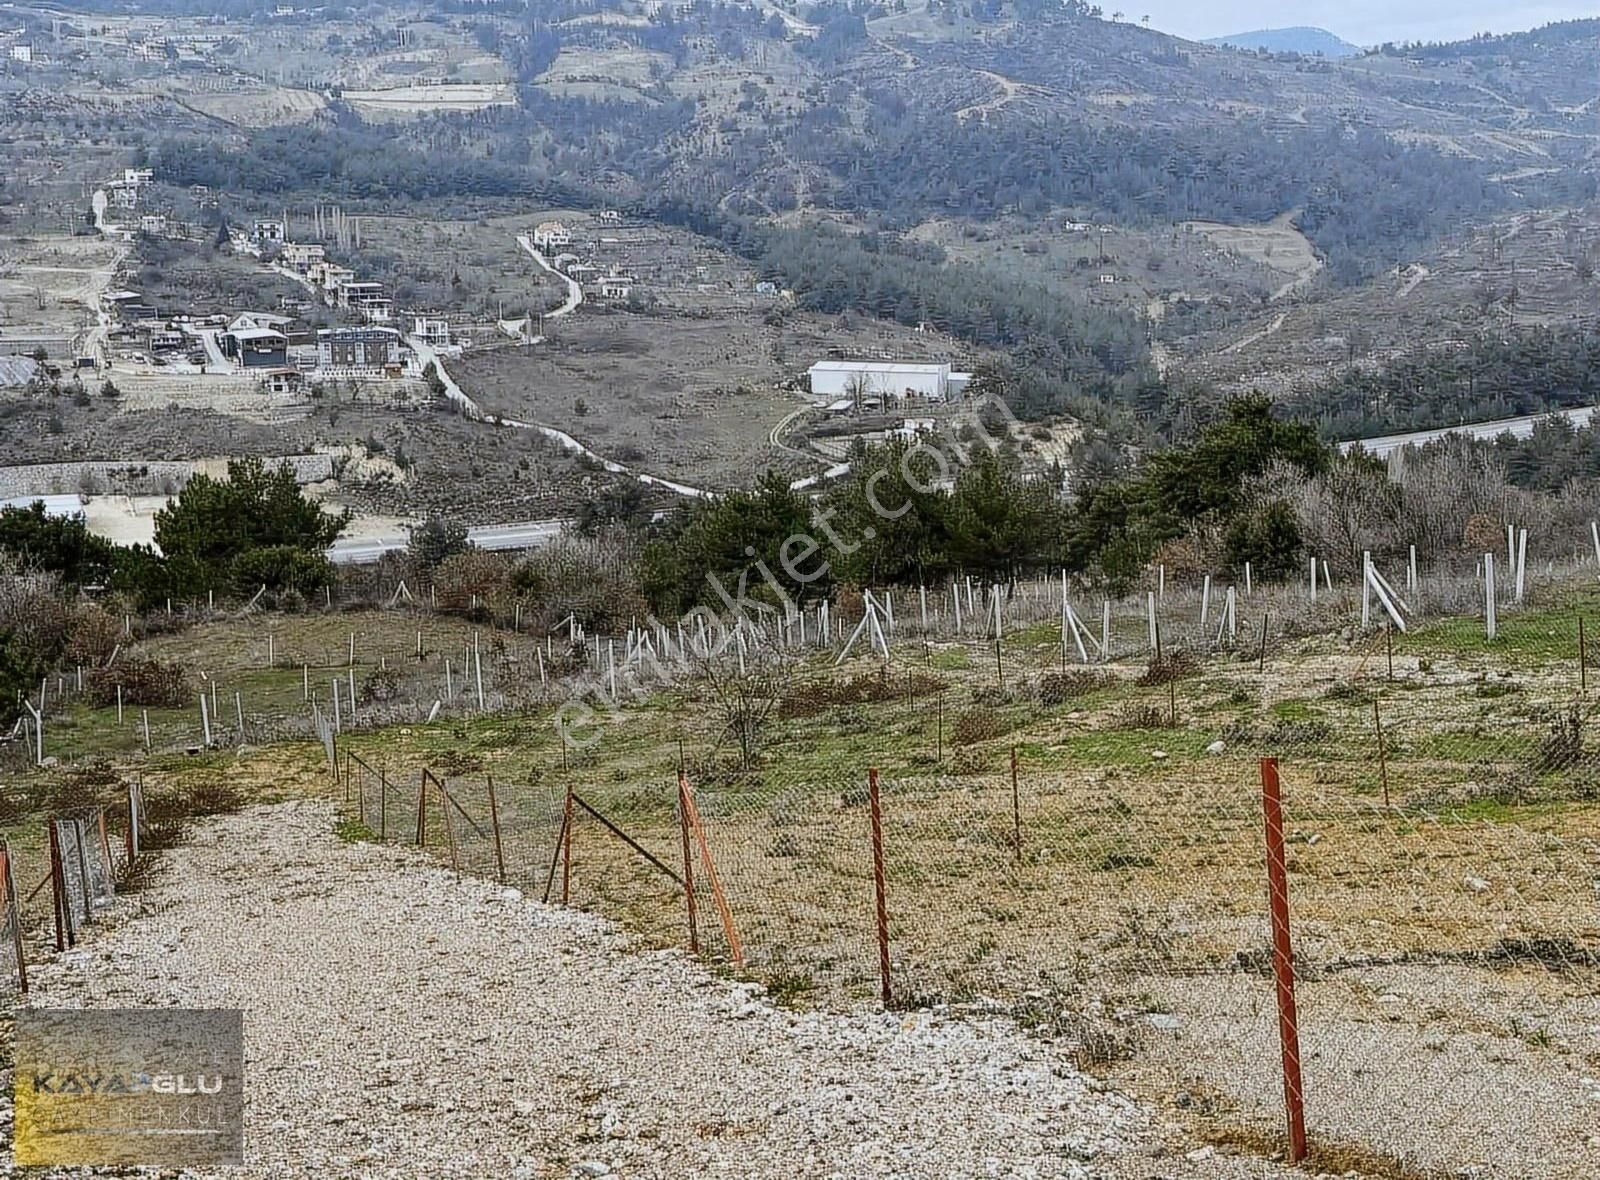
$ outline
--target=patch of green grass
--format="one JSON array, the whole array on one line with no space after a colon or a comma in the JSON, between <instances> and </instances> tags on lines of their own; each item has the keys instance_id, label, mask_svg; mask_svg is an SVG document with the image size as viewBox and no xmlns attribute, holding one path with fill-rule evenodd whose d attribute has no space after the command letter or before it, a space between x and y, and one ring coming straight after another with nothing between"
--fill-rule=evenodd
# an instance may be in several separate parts
<instances>
[{"instance_id":1,"label":"patch of green grass","mask_svg":"<svg viewBox=\"0 0 1600 1180\"><path fill-rule=\"evenodd\" d=\"M334 825L334 832L337 838L348 843L369 842L378 842L378 836L364 824L356 820L350 819L342 819Z\"/></svg>"},{"instance_id":2,"label":"patch of green grass","mask_svg":"<svg viewBox=\"0 0 1600 1180\"><path fill-rule=\"evenodd\" d=\"M963 670L969 667L970 663L966 647L946 647L931 652L929 663L934 669L944 671L956 671Z\"/></svg>"},{"instance_id":3,"label":"patch of green grass","mask_svg":"<svg viewBox=\"0 0 1600 1180\"><path fill-rule=\"evenodd\" d=\"M1271 714L1279 720L1297 722L1321 719L1326 716L1325 712L1303 698L1289 698L1275 703L1271 706Z\"/></svg>"}]
</instances>

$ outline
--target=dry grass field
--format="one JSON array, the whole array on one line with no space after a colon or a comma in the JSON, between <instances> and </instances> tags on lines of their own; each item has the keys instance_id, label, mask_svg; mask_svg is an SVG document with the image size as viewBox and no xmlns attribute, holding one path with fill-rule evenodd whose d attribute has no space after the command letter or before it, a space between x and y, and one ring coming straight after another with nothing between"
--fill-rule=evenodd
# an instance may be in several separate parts
<instances>
[{"instance_id":1,"label":"dry grass field","mask_svg":"<svg viewBox=\"0 0 1600 1180\"><path fill-rule=\"evenodd\" d=\"M548 340L532 349L506 349L468 356L451 371L486 412L563 429L600 455L696 486L738 486L781 457L771 444L771 430L807 402L788 388L815 361L831 355L948 358L949 342L879 322L789 313L776 325L754 310L698 315L660 311L652 314L584 307L578 314L548 326Z\"/></svg>"},{"instance_id":2,"label":"dry grass field","mask_svg":"<svg viewBox=\"0 0 1600 1180\"><path fill-rule=\"evenodd\" d=\"M1086 669L1062 660L1057 628L1047 622L1010 631L998 673L991 646L974 639L902 645L889 668L872 659L800 658L784 678L754 766L741 767L714 695L697 679L646 687L615 711L601 707L591 742L564 751L538 670L561 655L531 614L523 632L403 611L217 621L136 642L128 651L180 662L202 692L215 680L225 745L233 747L231 693L250 702L244 750L142 757L135 728L78 705L51 738L73 762L106 755L159 792L220 780L270 794L316 789L328 766L304 732L308 681L326 709L335 677L347 683L352 632L360 726L342 736L344 793L375 833L413 839L422 769L439 776L455 803L429 802L429 844L474 872L497 873L492 821L498 817L508 878L539 895L551 880L563 792L570 787L675 872L681 865L675 775L685 767L749 972L790 1003L859 1005L878 995L866 777L880 769L893 980L898 1001L1013 1014L1115 1082L1168 1105L1205 1137L1271 1149L1279 1101L1257 757L1280 759L1309 1106L1321 1164L1361 1175L1416 1178L1478 1166L1501 1176L1584 1177L1596 1161L1585 1119L1600 1051L1600 916L1593 901L1600 834L1600 776L1577 665L1577 619L1600 601L1551 586L1486 644L1478 619L1442 619L1393 638L1373 637L1274 634L1261 663L1253 642L1210 651L1174 623L1172 663L1154 668L1139 650L1139 604L1118 604L1111 663ZM621 919L648 945L683 945L683 898L668 876L580 811L571 847L571 899ZM158 748L195 740L195 709L151 713ZM698 879L700 933L711 955L730 953L703 872ZM479 715L464 671L477 637L491 712ZM83 770L24 777L34 796L56 798ZM31 881L37 842L22 815L12 827ZM385 667L396 670L399 693L386 702L368 698ZM1193 592L1168 590L1175 619L1194 609ZM446 702L442 720L422 721L432 699Z\"/></svg>"}]
</instances>

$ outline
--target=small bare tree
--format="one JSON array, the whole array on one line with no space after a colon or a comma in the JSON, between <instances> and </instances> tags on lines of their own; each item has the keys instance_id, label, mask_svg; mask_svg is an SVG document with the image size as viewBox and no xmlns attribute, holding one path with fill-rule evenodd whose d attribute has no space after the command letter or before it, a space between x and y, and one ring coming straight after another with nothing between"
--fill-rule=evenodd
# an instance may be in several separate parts
<instances>
[{"instance_id":1,"label":"small bare tree","mask_svg":"<svg viewBox=\"0 0 1600 1180\"><path fill-rule=\"evenodd\" d=\"M699 671L709 690L717 718L721 725L716 745L730 740L738 751L742 770L750 770L759 754L766 725L777 709L789 671L788 662L778 654L748 643L740 652L738 638L734 637L718 652L699 661Z\"/></svg>"}]
</instances>

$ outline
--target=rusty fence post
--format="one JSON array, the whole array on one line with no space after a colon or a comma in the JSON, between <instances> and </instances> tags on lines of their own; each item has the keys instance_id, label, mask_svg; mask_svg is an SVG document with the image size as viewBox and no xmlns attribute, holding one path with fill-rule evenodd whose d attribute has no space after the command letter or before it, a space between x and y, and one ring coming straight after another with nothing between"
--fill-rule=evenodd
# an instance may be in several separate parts
<instances>
[{"instance_id":1,"label":"rusty fence post","mask_svg":"<svg viewBox=\"0 0 1600 1180\"><path fill-rule=\"evenodd\" d=\"M0 842L0 918L8 922L11 928L13 951L16 959L19 990L24 996L29 990L21 925L21 911L17 896L9 850Z\"/></svg>"},{"instance_id":2,"label":"rusty fence post","mask_svg":"<svg viewBox=\"0 0 1600 1180\"><path fill-rule=\"evenodd\" d=\"M1288 890L1280 783L1277 759L1264 757L1260 762L1273 946L1273 965L1276 988L1284 1093L1289 1142L1288 1161L1299 1164L1307 1155L1303 1091L1288 901Z\"/></svg>"},{"instance_id":3,"label":"rusty fence post","mask_svg":"<svg viewBox=\"0 0 1600 1180\"><path fill-rule=\"evenodd\" d=\"M562 852L562 904L568 904L570 899L570 882L573 800L572 790L569 783L566 789L564 812Z\"/></svg>"},{"instance_id":4,"label":"rusty fence post","mask_svg":"<svg viewBox=\"0 0 1600 1180\"><path fill-rule=\"evenodd\" d=\"M67 944L67 932L63 907L65 903L65 895L62 872L62 859L58 832L54 818L47 819L49 842L50 870L57 951L65 951Z\"/></svg>"},{"instance_id":5,"label":"rusty fence post","mask_svg":"<svg viewBox=\"0 0 1600 1180\"><path fill-rule=\"evenodd\" d=\"M885 874L883 849L880 790L878 768L869 769L869 804L875 898L875 914L882 999L886 1007L892 1004L892 991Z\"/></svg>"},{"instance_id":6,"label":"rusty fence post","mask_svg":"<svg viewBox=\"0 0 1600 1180\"><path fill-rule=\"evenodd\" d=\"M1013 836L1015 859L1020 864L1022 860L1022 838L1020 820L1020 808L1018 778L1018 758L1016 746L1012 745L1010 749L1010 770L1013 819Z\"/></svg>"},{"instance_id":7,"label":"rusty fence post","mask_svg":"<svg viewBox=\"0 0 1600 1180\"><path fill-rule=\"evenodd\" d=\"M135 851L137 816L133 796L133 786L130 782L127 787L128 805L128 826L124 839L126 865L124 874L131 874L135 859Z\"/></svg>"},{"instance_id":8,"label":"rusty fence post","mask_svg":"<svg viewBox=\"0 0 1600 1180\"><path fill-rule=\"evenodd\" d=\"M685 892L690 952L698 955L699 949L696 901L694 889L686 776L680 768L678 779L678 810L683 870L683 886Z\"/></svg>"},{"instance_id":9,"label":"rusty fence post","mask_svg":"<svg viewBox=\"0 0 1600 1180\"><path fill-rule=\"evenodd\" d=\"M683 796L689 823L699 849L701 860L728 946L731 959L736 969L742 970L745 965L742 946L728 901L715 866L715 862L690 788L685 779Z\"/></svg>"},{"instance_id":10,"label":"rusty fence post","mask_svg":"<svg viewBox=\"0 0 1600 1180\"><path fill-rule=\"evenodd\" d=\"M1584 617L1580 614L1578 618L1578 636L1580 683L1580 693L1586 695L1587 685L1586 635Z\"/></svg>"},{"instance_id":11,"label":"rusty fence post","mask_svg":"<svg viewBox=\"0 0 1600 1180\"><path fill-rule=\"evenodd\" d=\"M460 870L456 839L454 835L453 822L450 812L452 801L448 795L444 782L435 778L434 781L441 800L440 804L445 824L453 869L459 880Z\"/></svg>"},{"instance_id":12,"label":"rusty fence post","mask_svg":"<svg viewBox=\"0 0 1600 1180\"><path fill-rule=\"evenodd\" d=\"M424 767L421 775L418 798L416 832L416 843L419 848L425 846L427 830L426 825L426 811L428 772Z\"/></svg>"},{"instance_id":13,"label":"rusty fence post","mask_svg":"<svg viewBox=\"0 0 1600 1180\"><path fill-rule=\"evenodd\" d=\"M1384 806L1390 807L1390 789L1387 768L1385 739L1382 725L1379 701L1375 698L1373 702L1373 712L1376 732L1377 746Z\"/></svg>"},{"instance_id":14,"label":"rusty fence post","mask_svg":"<svg viewBox=\"0 0 1600 1180\"><path fill-rule=\"evenodd\" d=\"M542 898L543 903L549 903L553 888L556 870L562 856L571 815L566 814L560 827L556 844L553 850Z\"/></svg>"},{"instance_id":15,"label":"rusty fence post","mask_svg":"<svg viewBox=\"0 0 1600 1180\"><path fill-rule=\"evenodd\" d=\"M486 774L487 789L493 840L499 881L503 886L506 882L506 873L504 860L501 830L498 813L497 800L492 775Z\"/></svg>"}]
</instances>

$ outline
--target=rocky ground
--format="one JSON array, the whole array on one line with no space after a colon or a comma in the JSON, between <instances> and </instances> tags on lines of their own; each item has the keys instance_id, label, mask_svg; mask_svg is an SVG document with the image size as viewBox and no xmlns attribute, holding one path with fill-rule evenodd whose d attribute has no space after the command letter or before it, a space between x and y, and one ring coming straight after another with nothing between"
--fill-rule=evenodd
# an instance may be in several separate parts
<instances>
[{"instance_id":1,"label":"rocky ground","mask_svg":"<svg viewBox=\"0 0 1600 1180\"><path fill-rule=\"evenodd\" d=\"M957 1020L930 1013L834 1015L774 1009L753 985L728 983L677 952L639 953L613 925L587 914L534 904L513 890L455 876L406 850L339 840L329 805L295 801L205 822L158 865L152 881L76 950L34 969L34 1005L241 1007L246 1023L247 1165L218 1175L261 1177L991 1177L1224 1178L1280 1174L1276 1167L1189 1143L1151 1111L1075 1071L1065 1056L1003 1023ZM9 1077L0 1118L9 1128Z\"/></svg>"}]
</instances>

